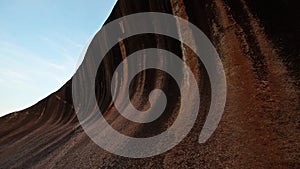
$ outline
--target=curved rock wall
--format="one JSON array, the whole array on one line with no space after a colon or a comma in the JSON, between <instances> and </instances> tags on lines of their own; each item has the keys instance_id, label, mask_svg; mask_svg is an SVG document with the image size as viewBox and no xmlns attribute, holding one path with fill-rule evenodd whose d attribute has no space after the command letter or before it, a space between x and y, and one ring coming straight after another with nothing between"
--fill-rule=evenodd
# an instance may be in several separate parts
<instances>
[{"instance_id":1,"label":"curved rock wall","mask_svg":"<svg viewBox=\"0 0 300 169\"><path fill-rule=\"evenodd\" d=\"M228 90L227 101L224 114L220 124L213 136L205 144L199 144L197 140L205 119L210 103L210 85L207 74L202 64L189 48L175 40L164 36L150 34L131 37L119 42L107 55L98 71L96 83L96 94L104 117L117 129L126 134L137 137L144 137L151 136L166 130L174 121L180 103L178 87L172 78L165 73L157 70L143 71L131 82L131 101L137 108L142 109L148 106L146 97L153 88L160 88L164 90L168 99L168 104L162 117L152 123L143 125L131 122L120 116L112 104L110 93L110 84L113 73L119 63L127 56L138 50L154 47L168 50L185 60L196 76L200 87L201 101L201 106L197 120L190 134L178 145L165 153L154 157L142 159L131 159L111 154L98 147L83 131L76 117L72 101L72 89L71 80L65 84L62 88L28 109L19 112L15 112L0 118L0 168L129 168L133 167L148 168L300 168L300 139L299 58L300 49L299 42L299 1L284 1L234 0L130 0L119 0L108 19L106 23L129 14L148 11L170 13L188 20L200 28L209 38L216 47L225 68ZM88 73L81 75L83 83ZM193 38L192 33L188 36Z\"/></svg>"}]
</instances>

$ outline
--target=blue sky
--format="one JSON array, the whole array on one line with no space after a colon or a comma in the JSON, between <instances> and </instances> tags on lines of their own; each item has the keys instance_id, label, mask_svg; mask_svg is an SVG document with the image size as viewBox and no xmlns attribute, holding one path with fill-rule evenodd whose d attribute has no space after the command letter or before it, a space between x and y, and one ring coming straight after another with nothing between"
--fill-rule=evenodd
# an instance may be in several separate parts
<instances>
[{"instance_id":1,"label":"blue sky","mask_svg":"<svg viewBox=\"0 0 300 169\"><path fill-rule=\"evenodd\" d=\"M70 79L81 60L80 57L84 49L91 38L101 27L107 18L117 0L25 0L1 0L0 3L0 116L29 107L58 89L68 80Z\"/></svg>"}]
</instances>

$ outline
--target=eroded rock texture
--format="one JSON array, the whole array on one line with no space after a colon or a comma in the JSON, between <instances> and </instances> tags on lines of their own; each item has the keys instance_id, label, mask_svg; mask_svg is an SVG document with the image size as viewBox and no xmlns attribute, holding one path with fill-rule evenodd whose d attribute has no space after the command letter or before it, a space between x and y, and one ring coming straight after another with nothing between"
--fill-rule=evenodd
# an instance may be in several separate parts
<instances>
[{"instance_id":1,"label":"eroded rock texture","mask_svg":"<svg viewBox=\"0 0 300 169\"><path fill-rule=\"evenodd\" d=\"M135 36L120 42L107 54L98 73L96 93L98 97L100 107L106 119L117 129L126 134L138 137L152 136L163 131L170 126L176 117L180 95L174 80L164 72L152 70L141 73L132 83L132 104L141 109L147 105L146 97L153 88L162 88L168 96L168 104L163 116L148 125L137 124L126 120L117 113L111 102L110 89L110 80L117 65L127 56L136 51L147 48L161 48L172 52L187 62L196 76L200 86L201 106L196 123L188 136L178 145L166 153L154 157L142 159L133 159L117 156L105 151L92 142L79 125L72 102L72 89L71 80L59 90L28 109L19 112L15 112L0 118L0 168L138 168L300 168L300 108L299 89L300 71L299 66L300 42L299 2L295 0L286 1L282 0L275 1L267 0L216 0L212 1L204 0L119 0L107 21L108 22L126 15L141 12L153 11L173 14L189 20L201 29L206 34L216 47L225 68L228 88L227 101L224 114L220 124L213 136L204 144L199 144L197 140L209 107L210 97L210 84L205 70L201 63L189 48L171 38L151 34Z\"/></svg>"}]
</instances>

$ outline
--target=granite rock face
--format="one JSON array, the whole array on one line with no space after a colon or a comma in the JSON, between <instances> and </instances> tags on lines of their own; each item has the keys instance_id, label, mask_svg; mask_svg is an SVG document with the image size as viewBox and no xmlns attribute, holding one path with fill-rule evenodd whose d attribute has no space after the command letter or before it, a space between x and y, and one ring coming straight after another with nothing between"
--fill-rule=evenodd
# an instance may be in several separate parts
<instances>
[{"instance_id":1,"label":"granite rock face","mask_svg":"<svg viewBox=\"0 0 300 169\"><path fill-rule=\"evenodd\" d=\"M295 0L286 1L236 0L133 0L129 1L119 0L113 10L106 23L126 15L141 12L160 12L172 14L188 20L194 24L205 33L215 46L220 56L225 69L227 84L227 100L224 114L218 128L210 139L205 144L199 144L197 140L207 114L210 102L210 85L208 76L202 64L188 47L175 40L165 36L150 34L134 36L119 42L106 56L98 71L95 92L105 119L111 123L114 128L125 134L137 137L147 137L155 135L167 129L174 121L180 103L178 87L172 78L165 73L157 70L150 70L140 73L131 83L132 104L141 109L148 104L146 98L150 91L155 88L160 88L164 90L169 100L164 114L157 120L148 124L139 124L128 121L118 114L112 103L110 92L110 84L113 73L120 62L127 56L138 50L149 48L161 48L172 52L187 62L196 77L199 84L201 97L201 106L196 123L188 136L174 148L160 155L142 159L133 159L117 156L106 151L97 146L85 133L78 122L72 99L72 79L65 84L61 89L31 107L19 112L15 112L0 118L0 168L130 168L134 167L145 168L300 168L300 60L300 8L300 3ZM89 75L85 74L82 81Z\"/></svg>"}]
</instances>

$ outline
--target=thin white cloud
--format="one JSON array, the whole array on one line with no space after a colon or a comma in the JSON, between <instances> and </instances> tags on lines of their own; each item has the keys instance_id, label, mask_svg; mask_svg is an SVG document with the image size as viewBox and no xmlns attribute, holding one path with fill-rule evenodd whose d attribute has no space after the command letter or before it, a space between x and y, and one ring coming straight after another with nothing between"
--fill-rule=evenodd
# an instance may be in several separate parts
<instances>
[{"instance_id":1,"label":"thin white cloud","mask_svg":"<svg viewBox=\"0 0 300 169\"><path fill-rule=\"evenodd\" d=\"M58 42L51 39L45 36L41 36L40 39L41 40L45 42L55 50L60 53L68 54L70 53L68 49L65 48L65 46L61 45L58 44Z\"/></svg>"},{"instance_id":2,"label":"thin white cloud","mask_svg":"<svg viewBox=\"0 0 300 169\"><path fill-rule=\"evenodd\" d=\"M43 79L47 78L48 80L53 79L54 84L55 82L60 85L71 77L74 69L71 64L67 61L60 62L59 64L50 62L46 57L40 57L32 51L26 49L19 45L15 44L11 42L0 40L0 72L1 78L5 80L9 85L9 83L21 85L24 84L24 85L31 84L34 86L34 79Z\"/></svg>"},{"instance_id":3,"label":"thin white cloud","mask_svg":"<svg viewBox=\"0 0 300 169\"><path fill-rule=\"evenodd\" d=\"M50 61L41 56L15 43L6 41L0 40L0 60L5 60L8 62L16 64L22 64L28 62L33 64L34 63L39 63L36 65L45 66L49 65ZM4 64L6 63L1 61L3 65Z\"/></svg>"},{"instance_id":4,"label":"thin white cloud","mask_svg":"<svg viewBox=\"0 0 300 169\"><path fill-rule=\"evenodd\" d=\"M1 72L0 73L2 77L14 77L15 79L28 80L30 79L27 75L23 74L20 72L9 70L4 70L0 69Z\"/></svg>"},{"instance_id":5,"label":"thin white cloud","mask_svg":"<svg viewBox=\"0 0 300 169\"><path fill-rule=\"evenodd\" d=\"M82 49L83 47L84 46L80 43L76 42L70 38L66 36L61 34L55 33L55 37L65 44L68 44L69 46Z\"/></svg>"},{"instance_id":6,"label":"thin white cloud","mask_svg":"<svg viewBox=\"0 0 300 169\"><path fill-rule=\"evenodd\" d=\"M54 68L61 71L66 71L66 67L63 65L50 63L49 65Z\"/></svg>"}]
</instances>

